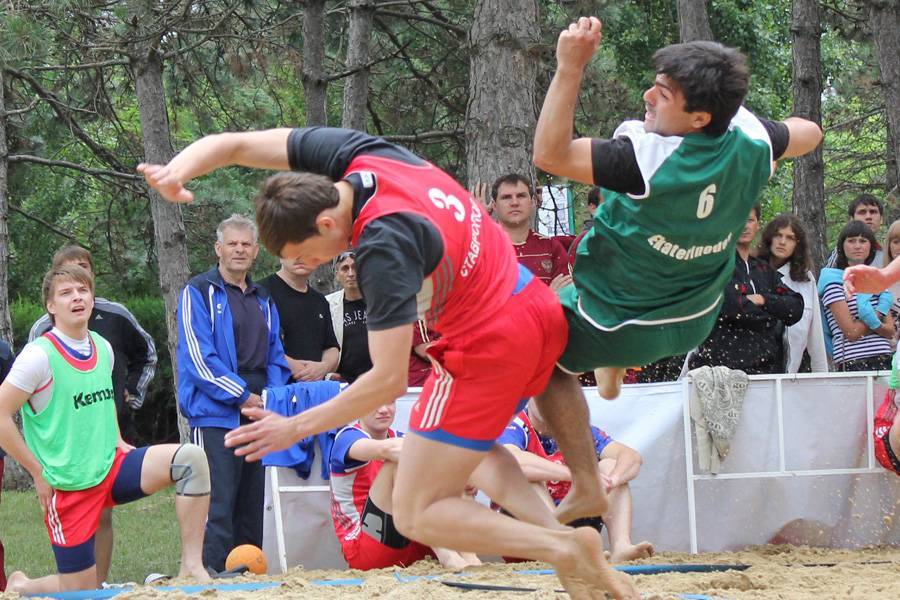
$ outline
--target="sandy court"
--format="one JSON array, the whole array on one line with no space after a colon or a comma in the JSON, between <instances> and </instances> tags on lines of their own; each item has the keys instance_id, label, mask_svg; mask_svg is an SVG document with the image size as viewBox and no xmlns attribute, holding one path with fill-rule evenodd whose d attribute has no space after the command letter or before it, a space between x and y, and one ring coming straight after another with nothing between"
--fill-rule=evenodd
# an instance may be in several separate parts
<instances>
[{"instance_id":1,"label":"sandy court","mask_svg":"<svg viewBox=\"0 0 900 600\"><path fill-rule=\"evenodd\" d=\"M832 550L785 546L762 546L741 552L692 555L676 553L661 553L649 559L628 564L750 564L747 570L706 573L673 573L658 575L638 575L633 578L644 598L661 599L677 598L692 594L725 599L754 599L819 600L831 598L897 599L900 595L900 548L881 547L858 550ZM521 563L512 565L490 564L471 570L461 576L443 572L435 562L423 561L410 568L367 572L345 571L309 571L294 569L282 577L251 576L234 579L228 583L284 582L281 587L229 593L223 597L235 600L261 600L266 598L339 599L385 598L407 600L530 598L568 597L562 593L554 594L560 587L555 575L524 575L516 571L547 568L540 563ZM435 575L441 580L535 589L530 592L496 591L470 591L451 588L434 579L421 577ZM121 600L132 600L140 598L181 598L187 595L180 591L162 591L151 586L138 588L115 597ZM363 585L322 586L313 584L315 580L351 579L364 579ZM192 582L175 580L165 585L188 584ZM414 579L404 584L397 576Z\"/></svg>"}]
</instances>

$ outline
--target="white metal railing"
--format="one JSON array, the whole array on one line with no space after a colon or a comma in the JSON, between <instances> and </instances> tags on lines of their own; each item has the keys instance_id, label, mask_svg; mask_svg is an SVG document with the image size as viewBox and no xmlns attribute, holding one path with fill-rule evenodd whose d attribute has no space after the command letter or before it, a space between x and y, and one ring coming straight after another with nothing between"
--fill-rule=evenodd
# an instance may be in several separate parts
<instances>
[{"instance_id":1,"label":"white metal railing","mask_svg":"<svg viewBox=\"0 0 900 600\"><path fill-rule=\"evenodd\" d=\"M719 474L695 474L694 469L693 432L690 413L690 393L691 380L688 376L682 379L682 392L688 513L691 553L696 554L698 550L695 486L697 481L748 479L759 479L840 475L883 474L884 470L876 464L874 452L874 382L877 378L890 375L890 371L869 371L865 372L839 372L826 374L829 379L853 378L866 377L867 432L866 441L867 466L855 468L832 468L793 470L787 470L786 463L784 424L784 402L782 385L784 380L793 381L807 379L822 379L823 373L767 375L755 375L749 376L750 381L774 381L776 402L778 433L778 470L771 471L735 472Z\"/></svg>"}]
</instances>

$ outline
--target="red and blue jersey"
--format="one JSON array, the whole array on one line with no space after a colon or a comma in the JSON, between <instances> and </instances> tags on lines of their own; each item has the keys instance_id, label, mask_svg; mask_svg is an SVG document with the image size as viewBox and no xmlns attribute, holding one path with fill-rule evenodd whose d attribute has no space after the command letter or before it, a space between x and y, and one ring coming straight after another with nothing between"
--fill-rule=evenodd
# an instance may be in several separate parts
<instances>
[{"instance_id":1,"label":"red and blue jersey","mask_svg":"<svg viewBox=\"0 0 900 600\"><path fill-rule=\"evenodd\" d=\"M496 442L502 445L512 445L520 449L534 454L555 463L565 465L565 460L554 438L541 435L533 426L526 410L519 413L503 432ZM594 443L596 457L599 461L602 451L613 441L609 435L597 427L591 426L591 431ZM571 487L571 483L567 481L548 481L547 486L553 500L558 503L565 497Z\"/></svg>"},{"instance_id":2,"label":"red and blue jersey","mask_svg":"<svg viewBox=\"0 0 900 600\"><path fill-rule=\"evenodd\" d=\"M370 439L369 434L362 430L359 423L341 429L336 435L331 451L330 463L331 473L330 483L332 492L331 514L336 534L341 542L359 537L361 516L364 510L369 491L384 462L379 460L359 461L352 459L349 455L350 448L356 442L362 439ZM403 436L389 428L387 438Z\"/></svg>"}]
</instances>

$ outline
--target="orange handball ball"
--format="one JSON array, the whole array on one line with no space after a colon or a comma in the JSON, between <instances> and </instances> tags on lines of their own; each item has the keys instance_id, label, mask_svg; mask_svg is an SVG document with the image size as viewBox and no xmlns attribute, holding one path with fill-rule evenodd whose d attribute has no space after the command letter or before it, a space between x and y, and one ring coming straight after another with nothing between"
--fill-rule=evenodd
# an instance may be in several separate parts
<instances>
[{"instance_id":1,"label":"orange handball ball","mask_svg":"<svg viewBox=\"0 0 900 600\"><path fill-rule=\"evenodd\" d=\"M260 548L250 544L244 544L233 548L227 557L225 565L226 570L231 570L242 566L246 566L250 572L259 575L267 573L267 560L266 556Z\"/></svg>"}]
</instances>

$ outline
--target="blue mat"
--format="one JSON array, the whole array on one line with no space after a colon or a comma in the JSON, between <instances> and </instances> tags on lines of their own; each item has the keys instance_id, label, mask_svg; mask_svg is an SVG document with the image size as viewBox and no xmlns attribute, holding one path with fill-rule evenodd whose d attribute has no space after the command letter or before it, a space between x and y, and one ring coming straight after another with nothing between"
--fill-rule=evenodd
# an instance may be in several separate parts
<instances>
[{"instance_id":1,"label":"blue mat","mask_svg":"<svg viewBox=\"0 0 900 600\"><path fill-rule=\"evenodd\" d=\"M213 590L226 592L231 591L253 591L272 588L281 586L281 582L254 582L252 583L222 584L179 586L161 586L152 588L163 591L182 591L189 594ZM134 587L126 587L95 590L86 590L28 595L32 597L51 598L61 600L100 600L113 597L121 593L133 591Z\"/></svg>"},{"instance_id":2,"label":"blue mat","mask_svg":"<svg viewBox=\"0 0 900 600\"><path fill-rule=\"evenodd\" d=\"M748 569L751 565L743 564L696 564L687 563L683 564L655 564L633 565L619 565L612 568L630 575L650 575L670 573L699 573L720 572L730 570L742 571ZM515 570L516 574L532 575L552 575L556 573L551 569Z\"/></svg>"},{"instance_id":3,"label":"blue mat","mask_svg":"<svg viewBox=\"0 0 900 600\"><path fill-rule=\"evenodd\" d=\"M750 566L745 564L658 564L654 565L624 565L613 567L622 572L634 575L648 575L678 572L682 573L701 572L705 573L732 570L746 570ZM154 588L163 591L180 591L190 594L214 590L222 592L263 590L280 586L280 582L251 582L249 583L215 584L183 586L161 586ZM134 591L132 586L97 590L86 590L37 595L60 600L104 600L125 592ZM360 586L365 582L359 578L314 580L310 583L319 586ZM394 574L399 583L408 583L420 580L438 580L450 574L445 574L414 576L406 576L398 572ZM531 570L517 570L513 572L522 575L554 575L553 569L535 569ZM685 600L713 600L707 595L681 595ZM462 572L451 575L455 577L465 577L469 573Z\"/></svg>"}]
</instances>

